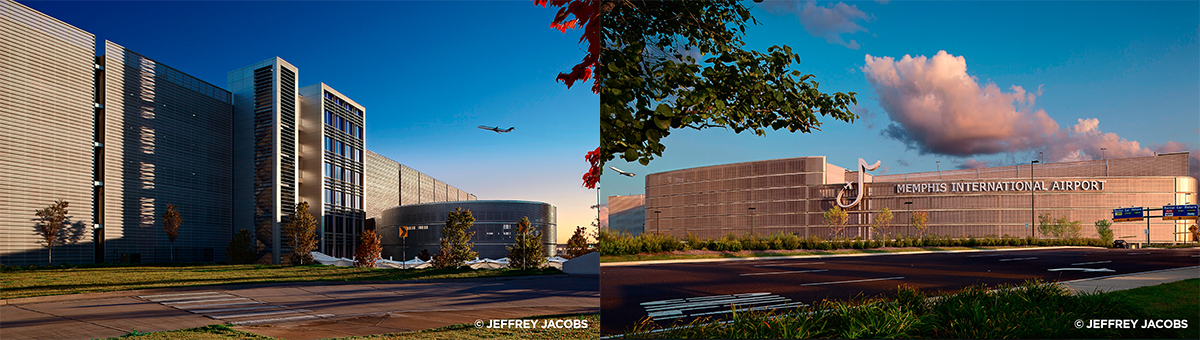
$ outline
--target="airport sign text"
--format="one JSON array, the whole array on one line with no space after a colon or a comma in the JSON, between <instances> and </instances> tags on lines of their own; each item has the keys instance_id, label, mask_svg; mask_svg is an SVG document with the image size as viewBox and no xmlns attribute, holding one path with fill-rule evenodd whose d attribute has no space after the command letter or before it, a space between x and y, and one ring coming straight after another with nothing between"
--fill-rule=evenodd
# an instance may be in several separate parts
<instances>
[{"instance_id":1,"label":"airport sign text","mask_svg":"<svg viewBox=\"0 0 1200 340\"><path fill-rule=\"evenodd\" d=\"M985 192L1008 191L1029 191L1031 187L1033 190L1050 191L1087 190L1103 190L1106 181L1052 181L1048 187L1047 182L1041 181L1034 182L1028 181L999 181L993 182L918 183L896 184L895 189L896 193L927 193L950 192Z\"/></svg>"}]
</instances>

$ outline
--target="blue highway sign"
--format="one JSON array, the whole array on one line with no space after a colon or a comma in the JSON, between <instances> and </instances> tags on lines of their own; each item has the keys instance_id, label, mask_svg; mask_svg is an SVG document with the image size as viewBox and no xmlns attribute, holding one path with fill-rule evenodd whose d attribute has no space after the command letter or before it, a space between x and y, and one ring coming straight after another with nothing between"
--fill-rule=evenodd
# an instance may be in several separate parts
<instances>
[{"instance_id":1,"label":"blue highway sign","mask_svg":"<svg viewBox=\"0 0 1200 340\"><path fill-rule=\"evenodd\" d=\"M1113 216L1112 220L1116 222L1135 221L1144 220L1144 211L1143 207L1134 207L1132 208L1123 208L1113 209Z\"/></svg>"},{"instance_id":2,"label":"blue highway sign","mask_svg":"<svg viewBox=\"0 0 1200 340\"><path fill-rule=\"evenodd\" d=\"M1200 205L1168 205L1163 207L1163 220L1198 219L1198 212Z\"/></svg>"}]
</instances>

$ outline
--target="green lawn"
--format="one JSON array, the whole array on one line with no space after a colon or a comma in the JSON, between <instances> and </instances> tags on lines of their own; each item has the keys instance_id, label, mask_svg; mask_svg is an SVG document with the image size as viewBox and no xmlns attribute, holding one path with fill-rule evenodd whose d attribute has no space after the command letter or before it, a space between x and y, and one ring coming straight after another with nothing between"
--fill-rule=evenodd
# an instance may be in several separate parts
<instances>
[{"instance_id":1,"label":"green lawn","mask_svg":"<svg viewBox=\"0 0 1200 340\"><path fill-rule=\"evenodd\" d=\"M1031 281L1019 286L995 288L980 286L969 287L955 294L932 299L925 293L915 289L901 288L894 294L852 301L823 301L787 313L759 312L735 313L730 322L722 323L706 319L664 328L644 322L629 329L627 337L634 338L886 338L1174 338L1198 339L1200 335L1197 313L1200 308L1200 278L1110 293L1088 293L1076 294L1058 285ZM1075 325L1099 319L1159 320L1188 319L1186 329L1143 328L1127 329L1092 329Z\"/></svg>"},{"instance_id":2,"label":"green lawn","mask_svg":"<svg viewBox=\"0 0 1200 340\"><path fill-rule=\"evenodd\" d=\"M316 265L296 266L252 265L190 265L155 265L54 269L20 270L6 270L0 277L0 283L4 288L0 293L0 299L154 288L244 283L322 281L363 281L386 280L442 279L558 274L562 272L554 269L531 271L510 270L432 269L405 270L395 269L375 269Z\"/></svg>"},{"instance_id":3,"label":"green lawn","mask_svg":"<svg viewBox=\"0 0 1200 340\"><path fill-rule=\"evenodd\" d=\"M851 254L892 253L927 251L972 250L988 250L1022 248L1024 247L993 246L995 247L918 247L887 249L867 249L863 250L853 249L829 250L761 251L754 251L750 250L737 252L729 252L698 254L676 253L645 254L633 255L601 256L601 263L646 261L665 260L700 259L743 258L772 257L787 256L820 255Z\"/></svg>"},{"instance_id":4,"label":"green lawn","mask_svg":"<svg viewBox=\"0 0 1200 340\"><path fill-rule=\"evenodd\" d=\"M587 324L587 328L542 328L520 329L511 328L499 329L478 328L472 324L455 325L429 330L358 337L340 338L348 339L424 340L445 339L467 340L488 339L553 339L557 340L578 339L586 339L591 340L599 338L599 314L589 314L588 315L531 317L524 319L544 320L542 319L581 320ZM122 337L111 339L149 340L166 339L275 339L248 332L234 330L224 325L212 325L203 327L181 330L150 333L132 333Z\"/></svg>"}]
</instances>

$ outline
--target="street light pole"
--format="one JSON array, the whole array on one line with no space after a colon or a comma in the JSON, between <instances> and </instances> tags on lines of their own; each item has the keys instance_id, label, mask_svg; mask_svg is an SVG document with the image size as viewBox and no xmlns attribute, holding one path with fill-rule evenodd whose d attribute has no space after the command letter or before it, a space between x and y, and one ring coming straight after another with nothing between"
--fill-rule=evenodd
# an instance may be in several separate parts
<instances>
[{"instance_id":1,"label":"street light pole","mask_svg":"<svg viewBox=\"0 0 1200 340\"><path fill-rule=\"evenodd\" d=\"M910 210L910 225L912 220L915 215L915 210L914 212L911 208L912 201L907 201L903 203L905 204L907 209Z\"/></svg>"},{"instance_id":2,"label":"street light pole","mask_svg":"<svg viewBox=\"0 0 1200 340\"><path fill-rule=\"evenodd\" d=\"M939 180L943 179L942 178L942 175L940 171L940 161L936 161L937 168L939 176Z\"/></svg>"},{"instance_id":3,"label":"street light pole","mask_svg":"<svg viewBox=\"0 0 1200 340\"><path fill-rule=\"evenodd\" d=\"M748 209L750 213L750 234L752 235L754 234L753 230L754 226L754 219L753 221L754 215L755 207L749 207Z\"/></svg>"},{"instance_id":4,"label":"street light pole","mask_svg":"<svg viewBox=\"0 0 1200 340\"><path fill-rule=\"evenodd\" d=\"M656 211L652 211L656 214L656 234L660 234L661 229L660 228L660 215L661 211L657 210L654 210Z\"/></svg>"},{"instance_id":5,"label":"street light pole","mask_svg":"<svg viewBox=\"0 0 1200 340\"><path fill-rule=\"evenodd\" d=\"M1104 151L1107 149L1105 148L1101 148L1102 158L1105 162L1105 176L1108 176L1108 162L1106 158L1104 158Z\"/></svg>"},{"instance_id":6,"label":"street light pole","mask_svg":"<svg viewBox=\"0 0 1200 340\"><path fill-rule=\"evenodd\" d=\"M1031 222L1030 226L1031 232L1031 237L1036 238L1035 230L1036 230L1035 195L1034 175L1033 170L1034 165L1039 163L1038 159L1031 162L1030 172L1031 180L1030 184L1031 198ZM1041 153L1039 151L1039 156Z\"/></svg>"}]
</instances>

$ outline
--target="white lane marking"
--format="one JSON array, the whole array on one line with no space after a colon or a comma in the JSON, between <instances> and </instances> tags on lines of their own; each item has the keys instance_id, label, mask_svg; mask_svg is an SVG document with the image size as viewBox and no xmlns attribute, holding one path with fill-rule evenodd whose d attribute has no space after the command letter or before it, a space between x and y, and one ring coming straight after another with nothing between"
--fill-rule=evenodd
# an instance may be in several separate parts
<instances>
[{"instance_id":1,"label":"white lane marking","mask_svg":"<svg viewBox=\"0 0 1200 340\"><path fill-rule=\"evenodd\" d=\"M216 313L229 312L250 310L286 308L288 306L270 305L264 305L260 306L240 307L232 308L210 309L205 309L187 310L187 311L198 314Z\"/></svg>"},{"instance_id":2,"label":"white lane marking","mask_svg":"<svg viewBox=\"0 0 1200 340\"><path fill-rule=\"evenodd\" d=\"M789 266L812 265L816 265L825 264L825 262L808 262L806 263L793 263L773 264L769 264L755 265L752 267L763 267L784 266Z\"/></svg>"},{"instance_id":3,"label":"white lane marking","mask_svg":"<svg viewBox=\"0 0 1200 340\"><path fill-rule=\"evenodd\" d=\"M1127 253L1127 255L1135 255L1152 254L1149 252L1143 252L1139 253Z\"/></svg>"},{"instance_id":4,"label":"white lane marking","mask_svg":"<svg viewBox=\"0 0 1200 340\"><path fill-rule=\"evenodd\" d=\"M653 310L678 309L700 306L719 306L731 304L745 304L756 301L760 301L766 299L775 299L780 297L773 295L765 296L747 298L741 298L722 300L709 300L697 302L681 303L677 304L654 306L652 307L648 306L644 308L649 311Z\"/></svg>"},{"instance_id":5,"label":"white lane marking","mask_svg":"<svg viewBox=\"0 0 1200 340\"><path fill-rule=\"evenodd\" d=\"M1048 271L1073 271L1094 272L1115 272L1115 270L1104 268L1057 268L1053 269L1048 269Z\"/></svg>"},{"instance_id":6,"label":"white lane marking","mask_svg":"<svg viewBox=\"0 0 1200 340\"><path fill-rule=\"evenodd\" d=\"M189 300L203 299L216 298L227 298L236 297L232 295L222 294L220 295L192 296L188 297L178 297L162 298L148 299L149 301L156 302L178 301Z\"/></svg>"},{"instance_id":7,"label":"white lane marking","mask_svg":"<svg viewBox=\"0 0 1200 340\"><path fill-rule=\"evenodd\" d=\"M801 284L801 286L814 286L819 285L840 284L845 283L866 282L870 281L893 280L902 279L905 277L890 277L886 278L864 279L859 280L837 281L831 282L811 283L805 284Z\"/></svg>"},{"instance_id":8,"label":"white lane marking","mask_svg":"<svg viewBox=\"0 0 1200 340\"><path fill-rule=\"evenodd\" d=\"M274 322L282 322L303 320L319 318L326 318L334 316L333 314L319 314L317 315L307 315L287 317L277 318L273 318L250 320L241 321L229 322L229 324L236 325L245 325L265 323Z\"/></svg>"},{"instance_id":9,"label":"white lane marking","mask_svg":"<svg viewBox=\"0 0 1200 340\"><path fill-rule=\"evenodd\" d=\"M161 302L162 305L176 305L183 304L200 303L213 302L234 301L238 301L251 300L247 298L223 298L221 299L209 299L203 300L181 301L165 302Z\"/></svg>"},{"instance_id":10,"label":"white lane marking","mask_svg":"<svg viewBox=\"0 0 1200 340\"><path fill-rule=\"evenodd\" d=\"M237 314L220 315L208 316L215 319L226 319L235 318L250 317L268 315L282 314L299 313L304 313L311 312L311 310L301 309L294 309L290 310L284 310L264 312L245 313Z\"/></svg>"},{"instance_id":11,"label":"white lane marking","mask_svg":"<svg viewBox=\"0 0 1200 340\"><path fill-rule=\"evenodd\" d=\"M758 273L754 273L740 274L740 276L745 276L768 275L784 274L795 273L801 273L822 272L829 271L823 269L821 270L813 270L791 271L769 272Z\"/></svg>"},{"instance_id":12,"label":"white lane marking","mask_svg":"<svg viewBox=\"0 0 1200 340\"><path fill-rule=\"evenodd\" d=\"M1200 255L1193 255L1190 257L1200 257Z\"/></svg>"},{"instance_id":13,"label":"white lane marking","mask_svg":"<svg viewBox=\"0 0 1200 340\"><path fill-rule=\"evenodd\" d=\"M771 309L790 308L807 306L802 303L787 303L785 304L774 305L768 306L750 307L744 308L737 308L736 311L753 311ZM734 311L734 308L729 310L717 311L712 312L700 313L689 315L692 316L699 316L719 314L730 313Z\"/></svg>"},{"instance_id":14,"label":"white lane marking","mask_svg":"<svg viewBox=\"0 0 1200 340\"><path fill-rule=\"evenodd\" d=\"M204 295L223 294L219 292L199 292L197 293L186 293L166 294L154 295L138 296L139 298L146 299L160 298L165 297L188 296Z\"/></svg>"},{"instance_id":15,"label":"white lane marking","mask_svg":"<svg viewBox=\"0 0 1200 340\"><path fill-rule=\"evenodd\" d=\"M256 301L245 301L241 302L220 303L216 304L194 305L189 305L173 306L174 308L181 309L192 309L211 308L229 306L235 305L258 304L263 304L266 302Z\"/></svg>"},{"instance_id":16,"label":"white lane marking","mask_svg":"<svg viewBox=\"0 0 1200 340\"><path fill-rule=\"evenodd\" d=\"M759 293L748 293L728 295L722 295L698 297L679 299L660 300L640 303L641 306L650 305L665 304L683 302L691 302L707 300L731 298L758 296L771 294L764 292Z\"/></svg>"},{"instance_id":17,"label":"white lane marking","mask_svg":"<svg viewBox=\"0 0 1200 340\"><path fill-rule=\"evenodd\" d=\"M1011 261L1030 260L1037 259L1037 257L1028 257L1024 258L1017 258L1001 259L998 261Z\"/></svg>"},{"instance_id":18,"label":"white lane marking","mask_svg":"<svg viewBox=\"0 0 1200 340\"><path fill-rule=\"evenodd\" d=\"M1096 262L1092 262L1074 263L1070 265L1082 265L1097 264L1110 263L1113 261L1094 261Z\"/></svg>"}]
</instances>

